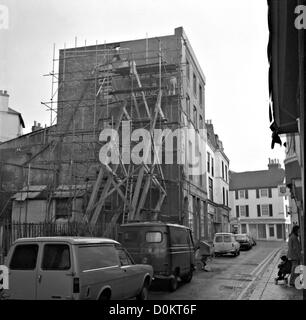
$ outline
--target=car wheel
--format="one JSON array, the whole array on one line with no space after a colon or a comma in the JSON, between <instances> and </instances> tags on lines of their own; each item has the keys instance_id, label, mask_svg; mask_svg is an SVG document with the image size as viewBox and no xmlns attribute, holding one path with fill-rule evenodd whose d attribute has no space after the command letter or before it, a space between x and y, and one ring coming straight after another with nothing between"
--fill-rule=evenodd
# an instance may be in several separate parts
<instances>
[{"instance_id":1,"label":"car wheel","mask_svg":"<svg viewBox=\"0 0 306 320\"><path fill-rule=\"evenodd\" d=\"M137 300L148 300L149 291L147 283L144 283L144 284L140 292L136 297Z\"/></svg>"},{"instance_id":2,"label":"car wheel","mask_svg":"<svg viewBox=\"0 0 306 320\"><path fill-rule=\"evenodd\" d=\"M106 291L102 292L102 293L99 298L99 300L103 301L107 301L110 300L110 292Z\"/></svg>"},{"instance_id":3,"label":"car wheel","mask_svg":"<svg viewBox=\"0 0 306 320\"><path fill-rule=\"evenodd\" d=\"M178 286L178 279L176 275L175 275L170 279L169 284L169 288L170 292L172 292L176 291L176 290Z\"/></svg>"}]
</instances>

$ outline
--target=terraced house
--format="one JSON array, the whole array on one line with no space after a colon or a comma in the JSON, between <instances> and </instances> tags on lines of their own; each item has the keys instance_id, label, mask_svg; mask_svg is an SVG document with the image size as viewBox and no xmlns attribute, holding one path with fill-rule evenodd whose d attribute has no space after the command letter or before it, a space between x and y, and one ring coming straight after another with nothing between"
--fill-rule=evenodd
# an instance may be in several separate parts
<instances>
[{"instance_id":1,"label":"terraced house","mask_svg":"<svg viewBox=\"0 0 306 320\"><path fill-rule=\"evenodd\" d=\"M283 240L287 238L290 224L290 217L288 214L288 197L281 194L281 189L284 185L285 173L278 161L269 159L268 170L241 172L230 172L230 196L231 218L231 227L233 232L244 233L249 233L255 238L261 240Z\"/></svg>"}]
</instances>

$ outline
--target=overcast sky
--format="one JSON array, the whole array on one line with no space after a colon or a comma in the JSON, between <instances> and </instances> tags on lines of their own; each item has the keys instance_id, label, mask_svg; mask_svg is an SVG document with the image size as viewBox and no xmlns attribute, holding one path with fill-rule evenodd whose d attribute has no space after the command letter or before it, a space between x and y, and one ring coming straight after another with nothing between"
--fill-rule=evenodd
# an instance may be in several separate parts
<instances>
[{"instance_id":1,"label":"overcast sky","mask_svg":"<svg viewBox=\"0 0 306 320\"><path fill-rule=\"evenodd\" d=\"M278 158L283 163L285 149L277 145L271 150L271 132L269 128L268 109L268 66L267 55L268 33L266 0L174 0L22 0L0 0L0 5L6 5L9 10L9 29L0 31L0 89L9 91L10 97L10 107L22 113L26 126L25 132L29 132L34 120L50 125L50 113L41 105L41 101L49 101L51 91L51 78L42 76L52 70L53 43L58 48L74 46L76 36L79 45L100 43L122 41L150 37L174 34L174 29L180 26L184 28L206 77L206 120L212 120L216 132L222 141L227 155L230 160L230 169L236 171L262 170L267 169L268 158Z\"/></svg>"}]
</instances>

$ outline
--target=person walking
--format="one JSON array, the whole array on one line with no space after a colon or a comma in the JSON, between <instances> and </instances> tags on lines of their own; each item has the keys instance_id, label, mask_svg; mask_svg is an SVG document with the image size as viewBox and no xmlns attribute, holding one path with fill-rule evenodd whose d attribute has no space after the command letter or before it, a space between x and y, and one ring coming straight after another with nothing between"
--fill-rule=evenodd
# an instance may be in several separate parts
<instances>
[{"instance_id":1,"label":"person walking","mask_svg":"<svg viewBox=\"0 0 306 320\"><path fill-rule=\"evenodd\" d=\"M295 272L296 267L300 265L301 259L301 244L299 238L299 234L300 228L298 225L294 225L290 234L288 244L288 249L287 256L289 261L290 259L291 263L291 272L289 286L294 286L297 275Z\"/></svg>"}]
</instances>

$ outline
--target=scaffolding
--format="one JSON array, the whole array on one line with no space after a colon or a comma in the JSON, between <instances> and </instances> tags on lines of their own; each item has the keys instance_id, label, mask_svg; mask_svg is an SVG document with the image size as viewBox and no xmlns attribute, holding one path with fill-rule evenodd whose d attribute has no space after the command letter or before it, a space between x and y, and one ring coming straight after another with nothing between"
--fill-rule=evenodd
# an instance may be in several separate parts
<instances>
[{"instance_id":1,"label":"scaffolding","mask_svg":"<svg viewBox=\"0 0 306 320\"><path fill-rule=\"evenodd\" d=\"M164 168L157 159L157 151L153 142L153 133L156 128L173 127L180 127L182 66L179 48L162 48L162 41L158 40L158 49L148 50L148 40L144 51L135 51L105 44L71 49L66 49L66 44L57 59L55 55L55 45L53 49L52 71L47 75L52 77L50 101L41 103L50 111L50 126L57 122L56 129L49 132L49 144L43 148L50 153L47 159L39 160L35 158L35 163L47 167L53 178L48 187L47 217L51 217L50 211L51 203L55 193L63 183L63 177L65 177L65 183L71 187L70 192L71 196L66 205L71 207L71 202L84 190L76 187L81 185L90 190L86 207L82 213L82 221L92 229L100 220L105 223L104 213L110 203L115 202L119 205L114 209L112 205L112 216L104 235L109 234L112 227L117 223L140 220L144 211L149 219L157 219L167 194L167 189L171 183L180 184L181 174L173 181L166 180L164 173ZM144 158L150 153L155 156L152 164L123 163L121 154L117 154L120 160L119 164L106 165L99 161L99 151L103 145L99 139L100 132L107 127L121 133L123 121L129 124L131 129L146 128L149 132L152 143ZM166 56L175 55L175 62L168 63ZM181 207L181 195L179 191L179 204ZM90 113L91 124L87 118ZM58 65L58 74L54 69ZM122 146L119 141L118 150ZM169 102L173 105L170 109Z\"/></svg>"}]
</instances>

